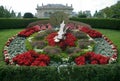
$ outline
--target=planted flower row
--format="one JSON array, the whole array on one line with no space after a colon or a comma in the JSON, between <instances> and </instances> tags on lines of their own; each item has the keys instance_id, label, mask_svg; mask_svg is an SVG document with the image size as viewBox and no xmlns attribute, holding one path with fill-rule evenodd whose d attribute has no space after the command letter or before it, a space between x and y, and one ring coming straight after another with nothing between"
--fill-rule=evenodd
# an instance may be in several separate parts
<instances>
[{"instance_id":1,"label":"planted flower row","mask_svg":"<svg viewBox=\"0 0 120 81\"><path fill-rule=\"evenodd\" d=\"M107 64L109 61L109 57L104 56L100 54L96 54L93 52L87 52L87 53L83 55L76 58L75 59L75 63L78 65L93 64Z\"/></svg>"},{"instance_id":2,"label":"planted flower row","mask_svg":"<svg viewBox=\"0 0 120 81\"><path fill-rule=\"evenodd\" d=\"M30 50L24 53L20 54L19 54L12 59L15 64L29 66L47 66L48 65L50 61L50 57L48 55L44 54L39 54L32 50Z\"/></svg>"},{"instance_id":3,"label":"planted flower row","mask_svg":"<svg viewBox=\"0 0 120 81\"><path fill-rule=\"evenodd\" d=\"M40 25L42 26L36 25L32 27L27 28L24 30L20 32L19 32L18 36L27 37L28 37L34 33L39 31L42 30L51 29L53 27L49 24L45 25Z\"/></svg>"},{"instance_id":4,"label":"planted flower row","mask_svg":"<svg viewBox=\"0 0 120 81\"><path fill-rule=\"evenodd\" d=\"M86 27L83 27L79 29L79 30L84 32L88 34L89 36L93 38L97 38L102 37L102 34L99 32L90 28Z\"/></svg>"}]
</instances>

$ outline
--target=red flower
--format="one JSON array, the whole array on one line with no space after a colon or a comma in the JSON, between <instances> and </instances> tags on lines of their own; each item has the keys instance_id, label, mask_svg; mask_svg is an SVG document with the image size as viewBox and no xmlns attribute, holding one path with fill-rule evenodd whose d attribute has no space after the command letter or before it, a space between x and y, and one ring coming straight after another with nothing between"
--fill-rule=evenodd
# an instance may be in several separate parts
<instances>
[{"instance_id":1,"label":"red flower","mask_svg":"<svg viewBox=\"0 0 120 81\"><path fill-rule=\"evenodd\" d=\"M103 57L99 60L100 64L107 64L109 59L110 58Z\"/></svg>"},{"instance_id":2,"label":"red flower","mask_svg":"<svg viewBox=\"0 0 120 81\"><path fill-rule=\"evenodd\" d=\"M35 51L31 50L22 54L18 54L17 56L13 58L13 62L19 65L33 66L45 66L49 64L50 60L49 56L48 56L44 54L37 54Z\"/></svg>"},{"instance_id":3,"label":"red flower","mask_svg":"<svg viewBox=\"0 0 120 81\"><path fill-rule=\"evenodd\" d=\"M9 62L9 58L6 58L5 61L8 65Z\"/></svg>"},{"instance_id":4,"label":"red flower","mask_svg":"<svg viewBox=\"0 0 120 81\"><path fill-rule=\"evenodd\" d=\"M28 28L22 31L17 35L19 36L28 37L29 36L35 32L36 32L40 31L40 27L37 25L35 26L34 26L30 28Z\"/></svg>"},{"instance_id":5,"label":"red flower","mask_svg":"<svg viewBox=\"0 0 120 81\"><path fill-rule=\"evenodd\" d=\"M66 36L66 39L65 40L61 40L61 41L57 43L54 41L54 37L57 36L57 32L56 32L49 34L46 38L46 39L48 42L50 46L58 46L62 48L63 49L64 49L68 46L73 47L71 46L75 46L75 44L76 38L70 33L68 33L64 36Z\"/></svg>"},{"instance_id":6,"label":"red flower","mask_svg":"<svg viewBox=\"0 0 120 81\"><path fill-rule=\"evenodd\" d=\"M102 58L103 56L99 54L94 54L91 58L91 60L98 60Z\"/></svg>"},{"instance_id":7,"label":"red flower","mask_svg":"<svg viewBox=\"0 0 120 81\"><path fill-rule=\"evenodd\" d=\"M88 58L92 57L96 54L93 52L87 52L84 56Z\"/></svg>"},{"instance_id":8,"label":"red flower","mask_svg":"<svg viewBox=\"0 0 120 81\"><path fill-rule=\"evenodd\" d=\"M48 65L44 62L40 62L39 65L40 66L46 66Z\"/></svg>"},{"instance_id":9,"label":"red flower","mask_svg":"<svg viewBox=\"0 0 120 81\"><path fill-rule=\"evenodd\" d=\"M100 54L96 54L93 52L88 52L84 55L80 56L76 58L75 59L75 63L78 65L83 65L87 63L94 64L107 64L109 59L109 57L106 57Z\"/></svg>"},{"instance_id":10,"label":"red flower","mask_svg":"<svg viewBox=\"0 0 120 81\"><path fill-rule=\"evenodd\" d=\"M95 38L103 37L101 36L103 35L99 32L95 30L93 30L87 27L83 27L79 30L84 32L87 33L90 37Z\"/></svg>"},{"instance_id":11,"label":"red flower","mask_svg":"<svg viewBox=\"0 0 120 81\"><path fill-rule=\"evenodd\" d=\"M98 61L97 60L93 60L92 62L91 60L91 64L98 64Z\"/></svg>"},{"instance_id":12,"label":"red flower","mask_svg":"<svg viewBox=\"0 0 120 81\"><path fill-rule=\"evenodd\" d=\"M84 56L80 56L76 58L75 59L75 63L78 65L84 65L85 63L85 57Z\"/></svg>"}]
</instances>

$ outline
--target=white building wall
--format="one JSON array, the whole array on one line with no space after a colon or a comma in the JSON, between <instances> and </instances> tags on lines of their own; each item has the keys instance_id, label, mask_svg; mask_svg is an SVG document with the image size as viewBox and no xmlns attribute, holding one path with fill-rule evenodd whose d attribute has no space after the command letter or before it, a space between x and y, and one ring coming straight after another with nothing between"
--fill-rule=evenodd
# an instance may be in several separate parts
<instances>
[{"instance_id":1,"label":"white building wall","mask_svg":"<svg viewBox=\"0 0 120 81\"><path fill-rule=\"evenodd\" d=\"M51 8L49 9L45 7L42 5L42 7L37 6L37 7L36 11L37 9L36 17L39 18L49 18L47 14L46 16L45 13L51 13L49 14L59 11L61 11L65 13L69 14L70 17L72 17L72 13L73 9L72 8L70 9L62 8L64 9L60 8L61 9L55 8L57 9L53 8L54 9ZM40 8L41 8L41 9L40 10Z\"/></svg>"}]
</instances>

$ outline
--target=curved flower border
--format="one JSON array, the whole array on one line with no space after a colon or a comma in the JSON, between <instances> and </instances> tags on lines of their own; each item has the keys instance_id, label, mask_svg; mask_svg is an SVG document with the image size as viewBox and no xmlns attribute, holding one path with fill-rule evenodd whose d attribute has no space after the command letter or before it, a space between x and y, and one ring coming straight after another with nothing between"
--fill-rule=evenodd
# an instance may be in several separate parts
<instances>
[{"instance_id":1,"label":"curved flower border","mask_svg":"<svg viewBox=\"0 0 120 81\"><path fill-rule=\"evenodd\" d=\"M4 47L3 52L5 60L6 63L9 64L13 64L12 58L10 58L8 51L8 47L13 40L14 40L17 35L17 34L13 36L14 37L9 38Z\"/></svg>"},{"instance_id":2,"label":"curved flower border","mask_svg":"<svg viewBox=\"0 0 120 81\"><path fill-rule=\"evenodd\" d=\"M13 60L12 59L9 55L8 51L8 47L12 41L13 40L14 40L16 36L27 37L28 37L34 33L39 31L47 29L51 29L52 26L49 25L49 27L47 27L43 25L41 27L37 25L35 26L34 26L30 28L28 28L24 30L10 38L9 38L4 47L3 51L5 59L5 62L8 64L14 64ZM104 35L103 35L99 32L90 28L86 27L82 27L84 26L78 28L79 30L84 32L88 34L90 37L95 38L101 38L101 37L105 39L103 40L106 40L109 44L109 46L110 44L112 48L114 52L114 53L110 58L109 56L109 61L107 62L111 63L115 62L117 59L117 54L118 52L116 47L110 39L109 39ZM99 65L100 63L99 59L98 61L91 61L91 64L97 64L99 61ZM83 58L83 56L80 56L74 59L82 58L81 60L86 60L84 59ZM49 64L41 63L44 64L40 66L45 66ZM78 64L78 65L80 64L76 62L78 61L75 60L76 64ZM86 63L84 63L82 64L79 65L82 65Z\"/></svg>"}]
</instances>

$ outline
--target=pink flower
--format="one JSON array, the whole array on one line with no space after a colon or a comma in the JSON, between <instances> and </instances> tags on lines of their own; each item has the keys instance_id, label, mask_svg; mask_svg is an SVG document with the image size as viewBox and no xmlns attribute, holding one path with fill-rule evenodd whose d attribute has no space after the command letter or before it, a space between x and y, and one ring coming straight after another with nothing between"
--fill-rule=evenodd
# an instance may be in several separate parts
<instances>
[{"instance_id":1,"label":"pink flower","mask_svg":"<svg viewBox=\"0 0 120 81\"><path fill-rule=\"evenodd\" d=\"M52 29L52 27L50 23L49 23L46 25L48 29Z\"/></svg>"},{"instance_id":2,"label":"pink flower","mask_svg":"<svg viewBox=\"0 0 120 81\"><path fill-rule=\"evenodd\" d=\"M46 30L47 29L45 25L42 25L41 28L41 30Z\"/></svg>"}]
</instances>

